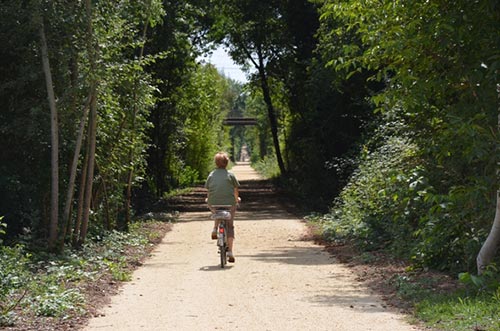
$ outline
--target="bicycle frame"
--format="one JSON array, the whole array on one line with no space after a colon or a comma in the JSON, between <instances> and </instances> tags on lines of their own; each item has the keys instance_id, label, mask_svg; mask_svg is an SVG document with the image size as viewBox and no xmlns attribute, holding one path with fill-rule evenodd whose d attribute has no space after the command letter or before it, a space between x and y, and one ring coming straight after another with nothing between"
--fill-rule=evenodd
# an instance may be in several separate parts
<instances>
[{"instance_id":1,"label":"bicycle frame","mask_svg":"<svg viewBox=\"0 0 500 331\"><path fill-rule=\"evenodd\" d=\"M226 220L231 220L231 214L229 210L231 206L222 205L224 206L212 206L213 209L211 218L218 222L217 231L217 242L218 250L220 257L220 262L221 268L224 268L227 263L227 252L228 248L226 228Z\"/></svg>"},{"instance_id":2,"label":"bicycle frame","mask_svg":"<svg viewBox=\"0 0 500 331\"><path fill-rule=\"evenodd\" d=\"M221 267L223 269L227 262L227 252L228 248L227 241L227 237L225 225L225 220L221 220L218 226L218 234L217 245L219 249L218 251L220 255L220 259Z\"/></svg>"}]
</instances>

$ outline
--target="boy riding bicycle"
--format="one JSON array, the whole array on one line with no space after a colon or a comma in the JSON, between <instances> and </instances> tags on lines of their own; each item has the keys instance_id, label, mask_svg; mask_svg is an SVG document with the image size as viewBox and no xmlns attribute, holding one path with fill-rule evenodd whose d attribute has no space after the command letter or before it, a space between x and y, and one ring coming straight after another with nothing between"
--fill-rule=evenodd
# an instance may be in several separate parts
<instances>
[{"instance_id":1,"label":"boy riding bicycle","mask_svg":"<svg viewBox=\"0 0 500 331\"><path fill-rule=\"evenodd\" d=\"M214 160L216 167L209 175L204 186L207 188L207 198L206 200L213 213L214 210L212 206L223 205L230 205L231 219L226 222L228 241L228 252L227 254L229 262L236 262L233 253L234 231L234 218L237 204L241 201L238 189L239 183L235 176L232 172L226 170L229 160L228 156L225 152L220 152L215 155ZM218 221L215 219L212 235L212 239L217 239L217 231Z\"/></svg>"}]
</instances>

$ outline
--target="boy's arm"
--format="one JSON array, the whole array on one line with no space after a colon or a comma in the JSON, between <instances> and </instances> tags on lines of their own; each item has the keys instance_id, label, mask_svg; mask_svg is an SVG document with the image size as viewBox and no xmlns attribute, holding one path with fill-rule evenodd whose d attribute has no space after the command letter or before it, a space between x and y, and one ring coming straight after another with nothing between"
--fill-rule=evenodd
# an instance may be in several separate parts
<instances>
[{"instance_id":1,"label":"boy's arm","mask_svg":"<svg viewBox=\"0 0 500 331\"><path fill-rule=\"evenodd\" d=\"M236 201L236 203L240 203L241 202L241 198L239 196L239 192L238 187L235 187L234 190L234 194Z\"/></svg>"},{"instance_id":2,"label":"boy's arm","mask_svg":"<svg viewBox=\"0 0 500 331\"><path fill-rule=\"evenodd\" d=\"M209 176L205 182L204 186L205 188L206 190L207 188L207 195L205 199L205 203L207 203L209 198L209 194L208 185L209 187L210 174Z\"/></svg>"}]
</instances>

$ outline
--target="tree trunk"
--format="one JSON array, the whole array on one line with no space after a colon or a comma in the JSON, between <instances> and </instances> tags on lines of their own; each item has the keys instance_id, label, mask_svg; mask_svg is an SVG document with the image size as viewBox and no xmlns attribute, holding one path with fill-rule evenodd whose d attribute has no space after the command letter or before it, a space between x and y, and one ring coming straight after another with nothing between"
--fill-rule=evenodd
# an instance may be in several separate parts
<instances>
[{"instance_id":1,"label":"tree trunk","mask_svg":"<svg viewBox=\"0 0 500 331\"><path fill-rule=\"evenodd\" d=\"M496 206L496 211L494 221L492 227L488 236L486 240L481 248L479 253L476 259L477 267L478 274L481 274L491 262L494 258L497 251L498 246L500 242L500 189L497 193ZM498 116L497 131L500 132L500 84L497 84L498 101ZM497 161L497 177L500 173L500 161ZM497 146L497 155L500 150L500 146Z\"/></svg>"},{"instance_id":2,"label":"tree trunk","mask_svg":"<svg viewBox=\"0 0 500 331\"><path fill-rule=\"evenodd\" d=\"M86 176L88 164L88 148L83 162L82 172L81 170L79 197L78 195L77 209L76 218L73 232L71 236L72 245L77 248L79 240L81 226L83 215L84 195L85 191L84 189L86 181Z\"/></svg>"},{"instance_id":3,"label":"tree trunk","mask_svg":"<svg viewBox=\"0 0 500 331\"><path fill-rule=\"evenodd\" d=\"M93 44L93 37L92 14L91 0L86 0L85 4L88 23L87 35L88 41L87 49L89 58L91 82L90 85L90 93L91 97L90 106L89 135L89 142L87 172L84 196L82 224L78 243L79 245L83 244L86 238L88 227L91 206L95 159L96 144L97 122L97 105L96 56L96 51Z\"/></svg>"},{"instance_id":4,"label":"tree trunk","mask_svg":"<svg viewBox=\"0 0 500 331\"><path fill-rule=\"evenodd\" d=\"M91 206L93 182L95 162L96 139L97 123L97 104L96 100L97 98L95 85L91 88L93 91L90 106L90 111L91 115L89 125L89 149L86 179L86 184L84 190L84 195L83 212L82 221L78 243L78 245L84 244L87 235L89 220Z\"/></svg>"},{"instance_id":5,"label":"tree trunk","mask_svg":"<svg viewBox=\"0 0 500 331\"><path fill-rule=\"evenodd\" d=\"M105 209L105 226L106 230L111 231L112 229L111 219L110 214L110 209L109 202L106 185L106 179L103 175L102 178L102 183L104 199Z\"/></svg>"},{"instance_id":6,"label":"tree trunk","mask_svg":"<svg viewBox=\"0 0 500 331\"><path fill-rule=\"evenodd\" d=\"M44 29L43 18L41 18L40 31L41 48L43 69L44 70L50 110L51 124L51 208L49 230L49 237L48 244L49 250L53 250L56 245L58 234L58 212L59 204L58 200L59 192L59 175L58 152L59 147L58 136L58 117L50 65L48 54L48 48Z\"/></svg>"},{"instance_id":7,"label":"tree trunk","mask_svg":"<svg viewBox=\"0 0 500 331\"><path fill-rule=\"evenodd\" d=\"M497 192L496 212L493 225L490 232L479 253L476 260L477 266L478 274L481 274L491 262L494 258L500 241L500 192Z\"/></svg>"},{"instance_id":8,"label":"tree trunk","mask_svg":"<svg viewBox=\"0 0 500 331\"><path fill-rule=\"evenodd\" d=\"M77 136L75 149L71 166L70 175L66 197L65 206L63 217L63 229L61 235L62 239L62 243L64 246L64 241L66 236L67 230L70 226L70 218L71 208L73 200L76 176L78 165L78 161L80 156L83 139L85 128L86 119L87 119L90 106L89 104L91 96L89 96L88 100L84 106L83 113L80 123L79 131Z\"/></svg>"},{"instance_id":9,"label":"tree trunk","mask_svg":"<svg viewBox=\"0 0 500 331\"><path fill-rule=\"evenodd\" d=\"M278 133L278 123L274 108L272 101L268 84L267 76L265 70L263 58L262 54L259 49L258 53L258 57L259 63L257 68L259 73L264 100L267 106L270 125L277 160L281 174L285 175L286 171L281 152Z\"/></svg>"}]
</instances>

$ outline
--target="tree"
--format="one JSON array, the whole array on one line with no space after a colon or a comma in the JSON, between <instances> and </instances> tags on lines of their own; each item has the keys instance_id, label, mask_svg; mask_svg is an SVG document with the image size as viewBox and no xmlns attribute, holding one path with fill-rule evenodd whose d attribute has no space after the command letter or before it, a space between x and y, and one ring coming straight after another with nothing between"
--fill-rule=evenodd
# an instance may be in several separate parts
<instances>
[{"instance_id":1,"label":"tree","mask_svg":"<svg viewBox=\"0 0 500 331\"><path fill-rule=\"evenodd\" d=\"M412 227L418 244L414 246L412 254L420 263L442 268L458 268L469 267L479 248L479 242L484 238L492 216L492 205L497 187L495 152L498 138L492 128L497 126L498 114L495 87L498 82L496 70L498 59L498 37L497 28L500 11L497 2L486 0L472 3L467 1L445 2L432 2L420 1L397 3L390 1L327 1L322 6L322 20L329 23L332 29L321 31L322 47L328 50L331 65L347 79L367 69L374 74L368 79L383 82L386 88L372 98L374 107L389 118L397 118L407 129L404 134L411 137L420 153L414 161L421 164L419 183L426 183L426 188L422 189L423 201L417 223L409 214L397 219ZM411 194L409 187L405 192Z\"/></svg>"},{"instance_id":2,"label":"tree","mask_svg":"<svg viewBox=\"0 0 500 331\"><path fill-rule=\"evenodd\" d=\"M6 47L0 51L2 61L0 101L2 112L1 154L6 160L0 168L1 194L6 197L0 203L9 227L9 234L16 235L23 227L31 229L35 239L47 239L52 247L58 238L62 248L69 235L75 237L77 242L85 238L89 221L95 221L95 228L115 229L115 216L123 213L132 168L134 187L143 177L144 157L147 141L145 131L150 125L145 119L154 99L154 87L149 74L144 71L144 66L154 61L156 54L137 60L136 56L143 42L144 26L160 20L163 14L160 0L131 1L125 0L118 6L108 1L82 2L52 1L10 2L1 6L0 11L5 18L0 25L0 39ZM43 13L44 32L47 48L40 55L40 13ZM52 188L52 198L47 193L52 181L52 186L65 191L64 205L54 201L60 197ZM41 60L50 65L51 83L44 83ZM59 154L58 170L48 161L56 148ZM45 103L48 85L53 85L53 104ZM64 209L62 223L49 216L60 209ZM53 106L57 107L58 119L46 115ZM51 123L58 125L59 133L50 132ZM58 146L50 140L57 136L60 141ZM59 183L55 185L55 175L59 176Z\"/></svg>"},{"instance_id":3,"label":"tree","mask_svg":"<svg viewBox=\"0 0 500 331\"><path fill-rule=\"evenodd\" d=\"M287 173L281 150L279 135L279 126L270 86L270 80L274 73L270 69L286 50L286 30L282 19L284 2L278 1L245 1L236 0L232 1L220 1L212 8L216 21L213 27L213 33L216 39L225 43L233 60L244 67L249 61L257 71L256 79L262 91L263 98L266 104L268 117L277 161L282 175Z\"/></svg>"},{"instance_id":4,"label":"tree","mask_svg":"<svg viewBox=\"0 0 500 331\"><path fill-rule=\"evenodd\" d=\"M147 32L150 25L154 27L160 20L161 14L163 14L163 10L158 10L161 6L159 1L150 0L143 5L145 6L144 13L145 13L140 41L139 53L137 57L137 61L139 65L142 65L146 41ZM132 201L133 178L135 173L135 164L134 160L136 155L135 150L137 147L135 143L135 134L132 138L132 143L129 150L129 163L131 166L129 170L127 181L125 204L125 219L123 228L128 230L128 225L130 222L131 213L130 212ZM142 70L134 72L134 75L132 104L132 131L136 131L136 124L139 111L145 106L140 103L139 93L145 92L149 94L141 88Z\"/></svg>"},{"instance_id":5,"label":"tree","mask_svg":"<svg viewBox=\"0 0 500 331\"><path fill-rule=\"evenodd\" d=\"M87 50L90 64L89 69L90 77L90 114L88 136L88 146L87 151L88 155L87 160L85 186L81 188L84 192L83 213L81 228L79 234L78 245L83 244L86 238L88 229L91 206L92 191L94 180L95 153L96 149L97 123L97 69L96 65L97 59L97 47L94 42L93 13L92 5L90 0L86 0L85 4L87 19Z\"/></svg>"},{"instance_id":6,"label":"tree","mask_svg":"<svg viewBox=\"0 0 500 331\"><path fill-rule=\"evenodd\" d=\"M43 68L45 73L48 98L51 116L51 171L51 206L50 227L48 245L51 250L55 247L58 236L59 214L59 142L59 137L57 109L56 104L52 78L52 74L49 59L47 42L44 28L43 17L40 23L40 37L42 58Z\"/></svg>"},{"instance_id":7,"label":"tree","mask_svg":"<svg viewBox=\"0 0 500 331\"><path fill-rule=\"evenodd\" d=\"M226 101L220 100L227 89L226 84L216 72L214 68L201 66L195 60L205 46L204 36L206 32L207 18L201 9L204 1L164 1L163 5L168 14L162 23L149 30L148 35L150 42L146 45L145 54L163 53L163 57L148 65L147 70L157 83L159 99L151 111L149 119L152 124L147 133L151 143L147 150L147 185L143 185L143 193L149 191L156 199L172 189L185 185L206 175L207 162L212 158L210 154L213 148L222 148L227 145L225 133L221 126L222 116L228 111ZM219 132L222 137L217 136L214 142L214 130ZM208 144L210 148L197 149Z\"/></svg>"},{"instance_id":8,"label":"tree","mask_svg":"<svg viewBox=\"0 0 500 331\"><path fill-rule=\"evenodd\" d=\"M500 189L496 196L496 204L495 215L492 227L476 258L477 264L477 268L478 274L481 274L486 268L493 260L500 244ZM498 124L497 129L500 133L500 84L497 84L498 99L499 103L498 112ZM500 172L500 169L497 170L497 176ZM500 166L500 164L496 165Z\"/></svg>"},{"instance_id":9,"label":"tree","mask_svg":"<svg viewBox=\"0 0 500 331\"><path fill-rule=\"evenodd\" d=\"M14 236L24 228L31 228L36 236L44 237L48 235L48 221L42 220L43 215L50 215L50 207L44 208L50 200L49 189L51 181L50 142L50 113L47 100L47 87L45 83L42 64L38 53L40 49L40 8L33 2L23 4L17 1L1 3L0 12L4 18L0 24L0 41L4 46L0 48L0 109L0 156L1 160L0 173L0 208L7 224L8 236Z\"/></svg>"},{"instance_id":10,"label":"tree","mask_svg":"<svg viewBox=\"0 0 500 331\"><path fill-rule=\"evenodd\" d=\"M200 65L198 69L194 72L188 84L183 88L183 95L179 102L178 106L181 113L186 114L186 119L184 124L184 128L185 145L182 151L185 167L194 171L196 175L191 182L186 182L182 185L192 184L197 180L206 178L209 172L213 167L213 155L220 150L224 150L227 145L228 139L228 129L223 126L223 121L226 117L230 109L234 96L228 94L230 87L226 78L222 77L212 65Z\"/></svg>"}]
</instances>

